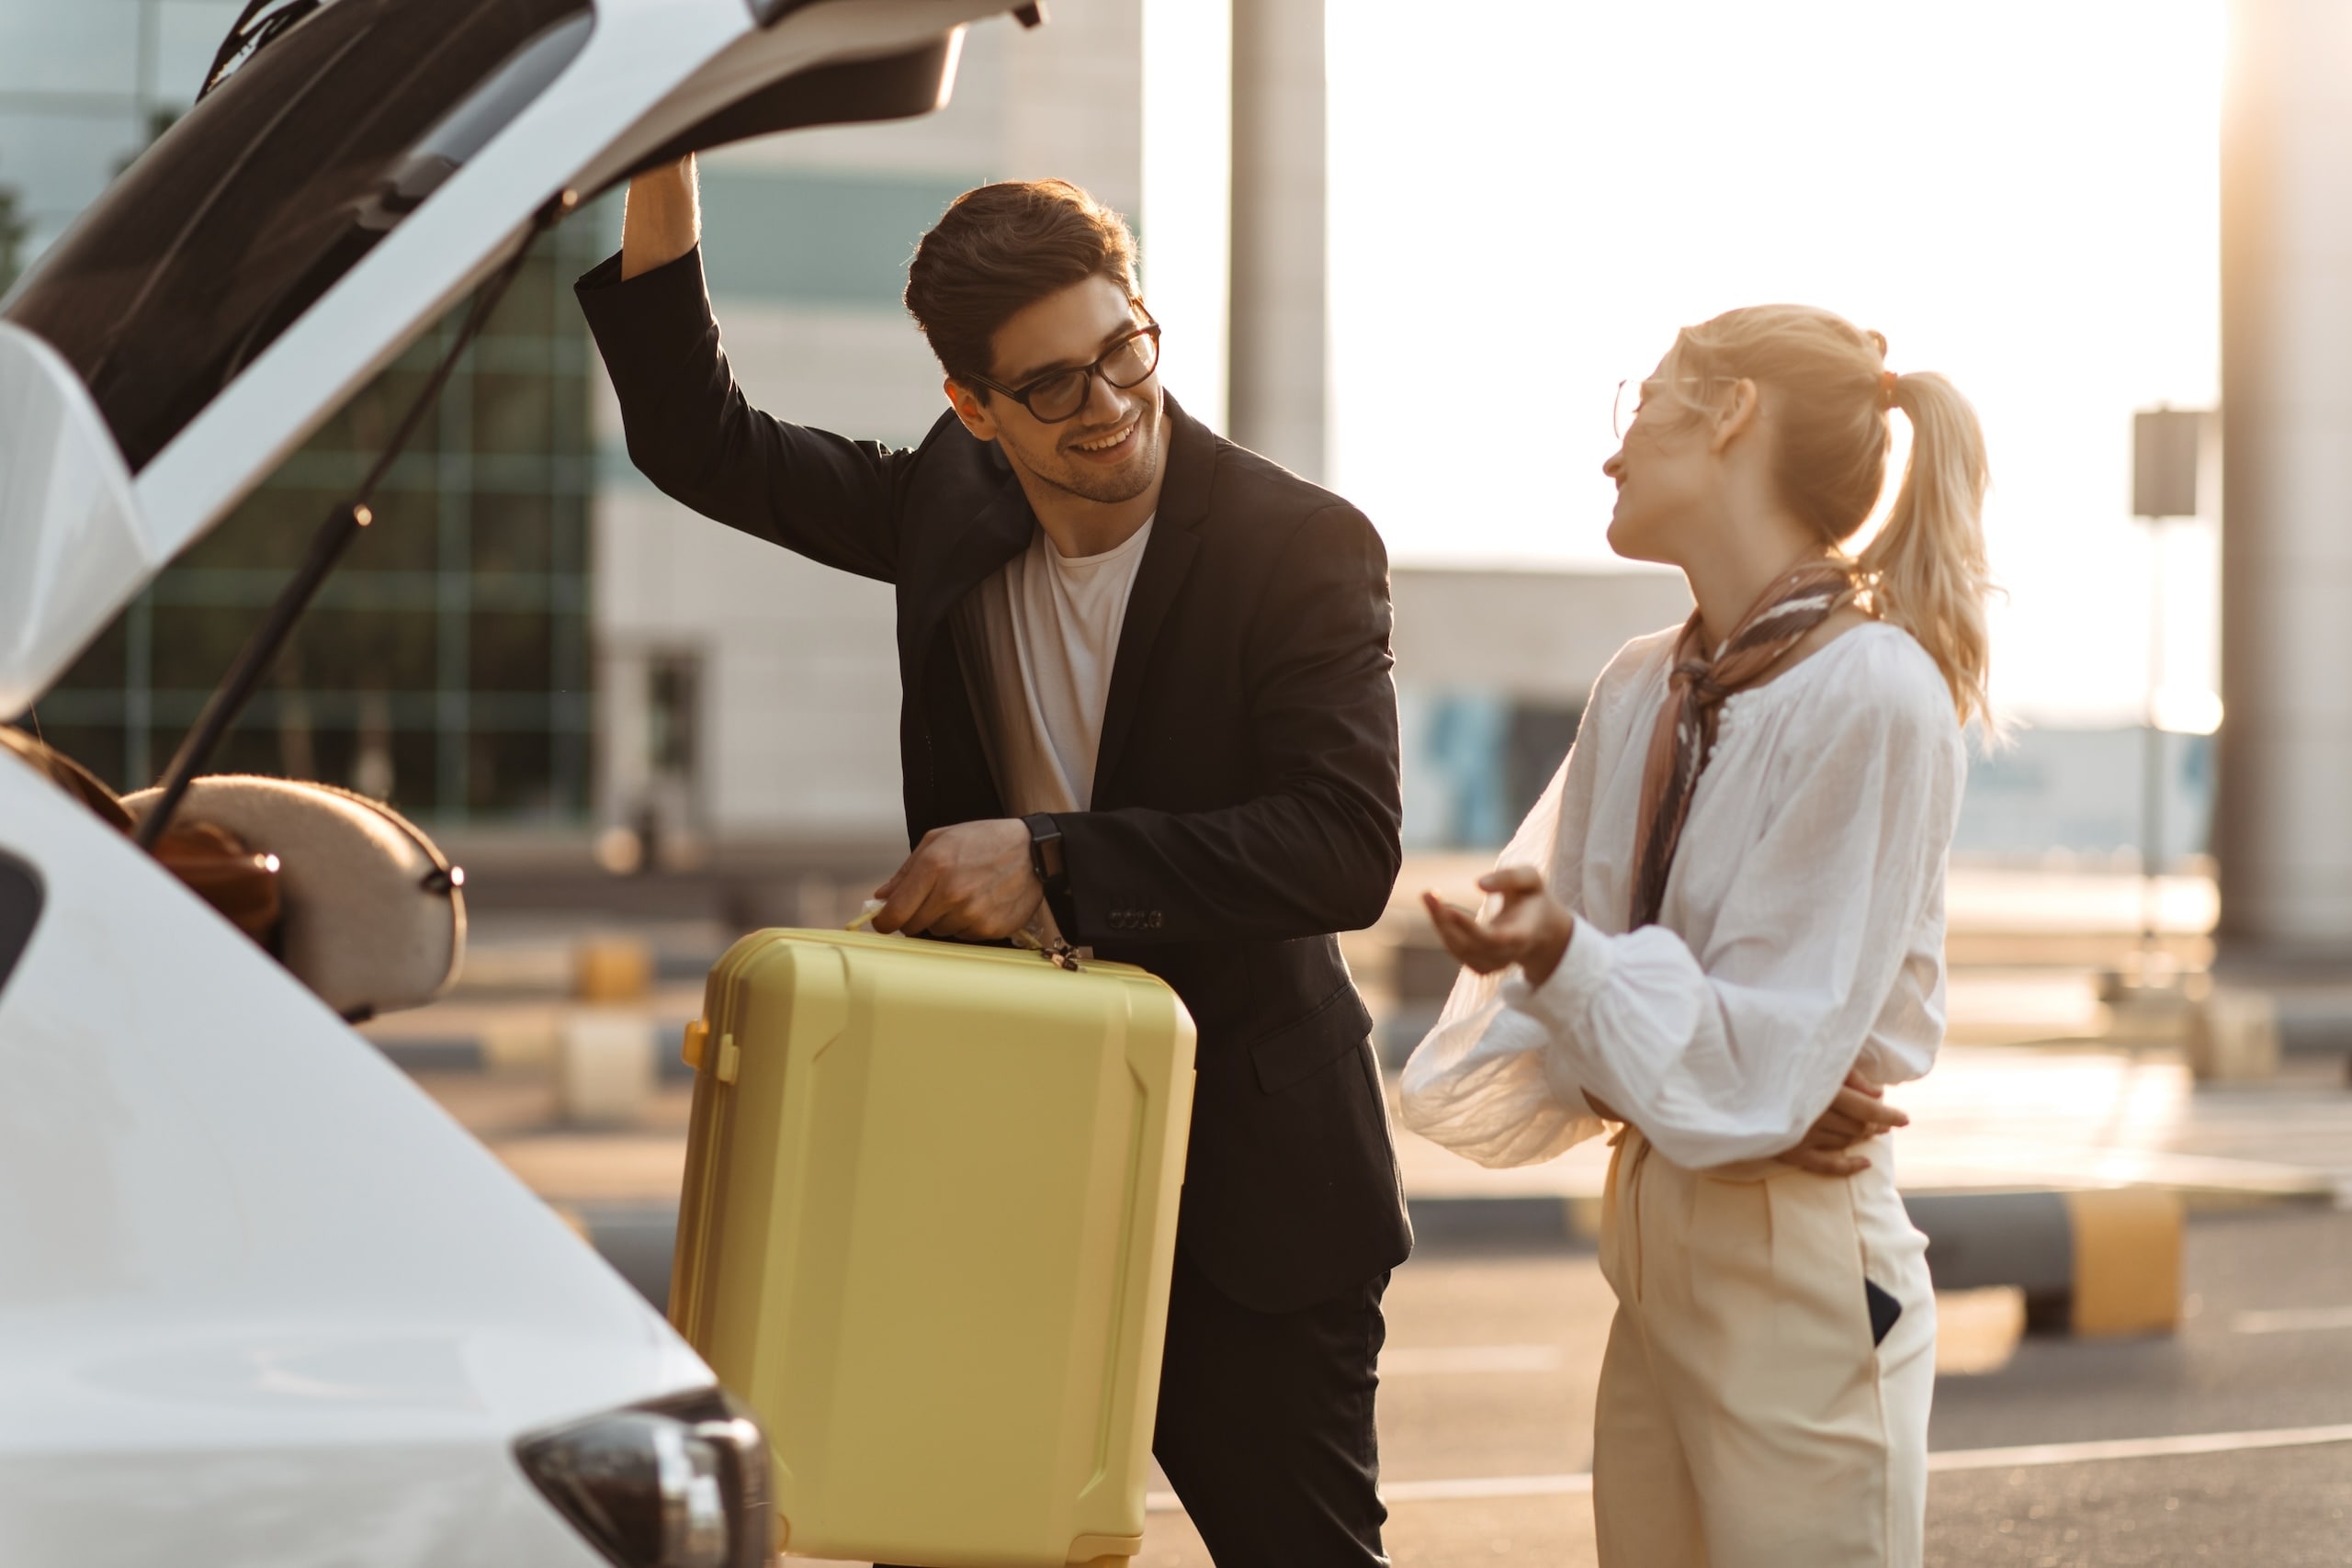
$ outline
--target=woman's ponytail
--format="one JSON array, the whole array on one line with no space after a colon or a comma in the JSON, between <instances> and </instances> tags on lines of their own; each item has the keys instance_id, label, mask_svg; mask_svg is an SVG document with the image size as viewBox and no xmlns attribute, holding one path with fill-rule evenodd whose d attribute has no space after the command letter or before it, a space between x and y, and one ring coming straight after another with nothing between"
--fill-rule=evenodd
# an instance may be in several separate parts
<instances>
[{"instance_id":1,"label":"woman's ponytail","mask_svg":"<svg viewBox=\"0 0 2352 1568\"><path fill-rule=\"evenodd\" d=\"M1908 417L1914 434L1901 486L1885 524L1858 558L1874 612L1907 630L1933 658L1949 684L1960 718L1993 727L1988 691L1989 637L1984 604L1992 587L1980 517L1989 477L1982 429L1973 408L1946 378L1929 372L1902 375L1893 382L1892 403Z\"/></svg>"},{"instance_id":2,"label":"woman's ponytail","mask_svg":"<svg viewBox=\"0 0 2352 1568\"><path fill-rule=\"evenodd\" d=\"M1891 446L1890 410L1900 409L1910 420L1914 441L1890 517L1855 562L1871 613L1910 633L1934 660L1949 686L1958 716L1998 736L1988 700L1989 638L1984 602L1993 590L1980 521L1988 479L1984 435L1973 407L1944 377L1930 373L1890 375L1885 365L1886 340L1824 310L1783 304L1741 308L1681 332L1670 361L1676 384L1695 378L1748 378L1779 390L1774 473L1784 500L1832 546L1841 547L1862 528L1883 491Z\"/></svg>"}]
</instances>

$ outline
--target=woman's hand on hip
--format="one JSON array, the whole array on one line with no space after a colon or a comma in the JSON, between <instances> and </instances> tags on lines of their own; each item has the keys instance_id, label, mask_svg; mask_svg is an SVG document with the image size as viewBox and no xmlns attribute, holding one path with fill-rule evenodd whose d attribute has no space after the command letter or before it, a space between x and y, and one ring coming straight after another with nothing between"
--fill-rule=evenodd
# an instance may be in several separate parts
<instances>
[{"instance_id":1,"label":"woman's hand on hip","mask_svg":"<svg viewBox=\"0 0 2352 1568\"><path fill-rule=\"evenodd\" d=\"M1871 1167L1867 1158L1846 1152L1859 1144L1908 1123L1907 1114L1883 1101L1883 1089L1866 1078L1859 1067L1850 1072L1831 1103L1795 1146L1774 1157L1781 1161L1817 1174L1844 1177L1855 1175Z\"/></svg>"},{"instance_id":2,"label":"woman's hand on hip","mask_svg":"<svg viewBox=\"0 0 2352 1568\"><path fill-rule=\"evenodd\" d=\"M1422 899L1442 943L1460 963L1484 976L1518 964L1530 985L1542 985L1557 966L1574 933L1575 917L1545 891L1541 874L1532 867L1502 867L1480 879L1480 889L1502 900L1491 917L1486 919L1443 902L1434 893L1425 892Z\"/></svg>"}]
</instances>

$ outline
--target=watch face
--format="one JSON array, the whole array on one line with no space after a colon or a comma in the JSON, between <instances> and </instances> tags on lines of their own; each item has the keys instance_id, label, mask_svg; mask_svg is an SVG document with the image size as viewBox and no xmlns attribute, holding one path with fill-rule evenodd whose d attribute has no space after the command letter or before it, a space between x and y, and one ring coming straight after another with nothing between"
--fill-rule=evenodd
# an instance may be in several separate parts
<instances>
[{"instance_id":1,"label":"watch face","mask_svg":"<svg viewBox=\"0 0 2352 1568\"><path fill-rule=\"evenodd\" d=\"M1049 886L1060 880L1063 874L1062 835L1049 815L1040 813L1023 818L1031 834L1031 857L1033 871L1041 882Z\"/></svg>"}]
</instances>

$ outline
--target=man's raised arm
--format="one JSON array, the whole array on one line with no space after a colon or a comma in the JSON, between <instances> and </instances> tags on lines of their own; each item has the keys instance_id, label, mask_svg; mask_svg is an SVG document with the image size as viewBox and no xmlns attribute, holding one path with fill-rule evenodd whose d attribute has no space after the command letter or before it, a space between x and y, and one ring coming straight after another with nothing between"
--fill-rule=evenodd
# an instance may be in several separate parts
<instances>
[{"instance_id":1,"label":"man's raised arm","mask_svg":"<svg viewBox=\"0 0 2352 1568\"><path fill-rule=\"evenodd\" d=\"M780 421L752 406L733 377L707 298L698 254L700 226L695 164L692 157L634 177L628 192L621 253L581 277L576 292L617 395L631 460L660 490L700 513L838 569L892 581L897 573L897 494L911 456Z\"/></svg>"},{"instance_id":2,"label":"man's raised arm","mask_svg":"<svg viewBox=\"0 0 2352 1568\"><path fill-rule=\"evenodd\" d=\"M701 240L697 172L692 153L678 162L635 176L628 186L624 207L621 276L625 281L679 259L696 247Z\"/></svg>"}]
</instances>

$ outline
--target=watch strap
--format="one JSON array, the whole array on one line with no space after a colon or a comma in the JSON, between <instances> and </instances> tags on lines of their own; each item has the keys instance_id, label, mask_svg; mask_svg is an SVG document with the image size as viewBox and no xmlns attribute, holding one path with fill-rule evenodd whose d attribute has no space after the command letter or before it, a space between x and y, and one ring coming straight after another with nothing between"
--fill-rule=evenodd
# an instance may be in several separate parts
<instances>
[{"instance_id":1,"label":"watch strap","mask_svg":"<svg viewBox=\"0 0 2352 1568\"><path fill-rule=\"evenodd\" d=\"M1030 859L1033 871L1043 888L1051 895L1066 891L1068 884L1061 830L1051 813L1035 813L1021 818L1030 836Z\"/></svg>"}]
</instances>

